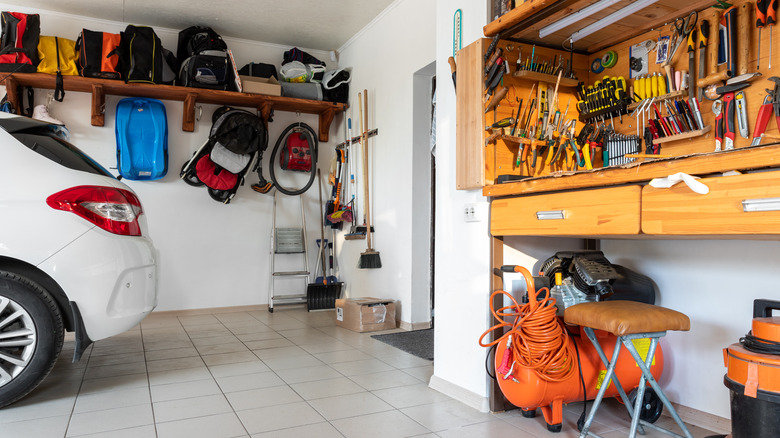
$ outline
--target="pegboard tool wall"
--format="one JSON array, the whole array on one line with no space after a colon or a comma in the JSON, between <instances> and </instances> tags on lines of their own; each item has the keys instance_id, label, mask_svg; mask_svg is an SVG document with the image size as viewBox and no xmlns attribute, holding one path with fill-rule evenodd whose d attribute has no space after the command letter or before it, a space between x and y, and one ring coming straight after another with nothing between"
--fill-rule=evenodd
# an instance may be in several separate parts
<instances>
[{"instance_id":1,"label":"pegboard tool wall","mask_svg":"<svg viewBox=\"0 0 780 438\"><path fill-rule=\"evenodd\" d=\"M672 22L631 39L587 56L575 53L573 57L573 68L578 78L588 86L605 77L624 77L628 89L633 85L635 79L630 77L629 48L633 45L649 40L657 42L661 36L672 36ZM743 90L746 96L749 137L743 139L737 131L734 143L735 148L744 148L750 145L757 114L766 94L765 88L773 89L774 83L766 80L769 76L780 75L780 43L773 44L773 67L769 69L769 27L763 27L760 68L762 76L752 81L750 86ZM492 182L496 176L505 174L543 176L550 173L549 169L538 166L532 173L528 161L515 168L519 144L499 138L485 145L485 179ZM497 92L503 85L509 88L507 95L500 103L496 112L488 111L483 118L483 128L517 112L517 99L523 99L523 108L527 108L530 89L537 81L518 78L511 75L504 75L503 84L496 87ZM758 32L755 26L755 3L746 1L734 1L738 14L738 23L748 23L745 33L749 42L749 50L746 65L738 66L735 76L741 71L756 72ZM713 152L715 147L715 133L713 128L705 134L686 139L663 143L660 150L663 155L683 156L688 154ZM706 52L708 57L716 56L717 47L718 17L723 10L708 8L699 12L696 32L704 19L710 21L710 34ZM531 55L533 45L511 41L500 40L497 47L502 48L513 74L518 55L522 54L523 60ZM572 102L567 118L578 117L575 105L578 100L574 89L561 86L559 90L558 106L563 113L570 98ZM590 72L590 65L598 58L602 58L609 50L616 51L618 58L617 65L598 74ZM629 135L636 134L637 119L624 115L621 120L617 117L613 119L615 132ZM688 70L687 41L683 41L676 53L672 65L675 70ZM534 54L537 60L550 60L556 55L563 55L565 61L569 56L569 52L536 46ZM713 101L704 98L700 103L701 113L705 126L714 127ZM655 64L655 50L649 56L648 72L665 74L662 64ZM780 135L775 123L770 119L765 132L770 135ZM696 72L690 78L694 85L698 76L699 60L698 41L695 53ZM602 166L599 153L594 158L594 167ZM548 85L549 95L551 100L555 86L554 82ZM490 97L486 95L483 100L483 108L487 107ZM489 43L490 39L483 39L483 54ZM711 62L707 59L707 75L715 73L709 69ZM486 130L482 139L489 139L491 132ZM582 128L583 122L577 122L577 133ZM738 52L744 47L742 39L738 44ZM726 65L719 65L717 71L726 70ZM762 144L771 143L772 139L763 139ZM747 20L739 14L747 14ZM772 29L776 34L780 29ZM687 99L687 90L683 97Z\"/></svg>"}]
</instances>

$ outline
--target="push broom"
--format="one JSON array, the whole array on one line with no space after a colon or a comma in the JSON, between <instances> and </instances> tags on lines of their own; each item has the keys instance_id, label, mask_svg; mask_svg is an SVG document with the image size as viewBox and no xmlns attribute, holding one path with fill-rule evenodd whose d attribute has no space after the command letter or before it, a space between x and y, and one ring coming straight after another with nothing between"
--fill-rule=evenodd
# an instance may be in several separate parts
<instances>
[{"instance_id":1,"label":"push broom","mask_svg":"<svg viewBox=\"0 0 780 438\"><path fill-rule=\"evenodd\" d=\"M364 201L364 205L367 229L367 250L360 255L359 268L366 269L381 268L382 265L379 252L372 249L370 203L368 183L369 178L368 173L368 148L367 144L368 120L368 101L367 90L364 89L363 95L363 102L360 106L360 116L363 121L361 136L361 142L363 146L363 152L362 156L364 176L363 177Z\"/></svg>"}]
</instances>

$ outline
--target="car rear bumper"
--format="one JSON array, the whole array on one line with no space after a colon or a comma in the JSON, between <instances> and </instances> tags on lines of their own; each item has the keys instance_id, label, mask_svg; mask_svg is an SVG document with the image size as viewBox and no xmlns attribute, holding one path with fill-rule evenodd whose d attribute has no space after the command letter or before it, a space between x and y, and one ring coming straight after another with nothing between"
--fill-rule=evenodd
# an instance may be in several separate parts
<instances>
[{"instance_id":1,"label":"car rear bumper","mask_svg":"<svg viewBox=\"0 0 780 438\"><path fill-rule=\"evenodd\" d=\"M145 237L118 236L94 227L38 266L57 281L70 300L78 305L87 337L95 341L124 332L136 325L157 306L157 252L151 240Z\"/></svg>"}]
</instances>

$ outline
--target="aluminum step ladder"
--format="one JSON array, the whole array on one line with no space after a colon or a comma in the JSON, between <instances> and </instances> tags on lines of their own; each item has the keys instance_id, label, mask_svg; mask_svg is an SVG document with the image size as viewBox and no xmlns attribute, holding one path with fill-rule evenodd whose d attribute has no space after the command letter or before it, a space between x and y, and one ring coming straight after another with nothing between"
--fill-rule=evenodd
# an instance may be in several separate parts
<instances>
[{"instance_id":1,"label":"aluminum step ladder","mask_svg":"<svg viewBox=\"0 0 780 438\"><path fill-rule=\"evenodd\" d=\"M274 305L307 304L307 289L310 275L309 268L306 227L303 195L298 195L300 203L301 228L276 228L277 198L279 191L274 191L273 218L271 238L271 257L270 270L271 274L268 300L269 306L269 312L273 313ZM303 280L302 293L278 294L275 286L276 280L282 278L291 278ZM303 270L276 271L276 258L280 255L299 258L303 257Z\"/></svg>"}]
</instances>

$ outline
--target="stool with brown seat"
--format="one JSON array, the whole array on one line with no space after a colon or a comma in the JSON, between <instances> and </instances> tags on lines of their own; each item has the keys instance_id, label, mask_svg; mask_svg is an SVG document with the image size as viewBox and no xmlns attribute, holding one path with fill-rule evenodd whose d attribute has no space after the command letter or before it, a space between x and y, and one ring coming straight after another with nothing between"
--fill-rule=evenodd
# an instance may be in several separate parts
<instances>
[{"instance_id":1,"label":"stool with brown seat","mask_svg":"<svg viewBox=\"0 0 780 438\"><path fill-rule=\"evenodd\" d=\"M640 419L641 407L647 381L681 429L685 438L693 438L687 428L649 370L652 363L659 338L663 336L670 330L689 331L691 322L687 316L679 312L661 307L638 302L617 300L611 301L582 303L569 307L565 310L564 319L567 324L579 325L583 328L607 368L606 375L592 406L580 435L581 438L591 436L600 438L589 430L596 412L611 380L619 387L620 383L614 371L622 343L628 350L642 372L638 386L635 404L632 409L628 409L632 418L629 438L635 438L637 430L643 431L641 425L647 426L674 437L682 437L658 426ZM594 329L612 333L617 339L611 361L608 360L595 336ZM641 358L632 340L650 338L650 346L646 358Z\"/></svg>"}]
</instances>

